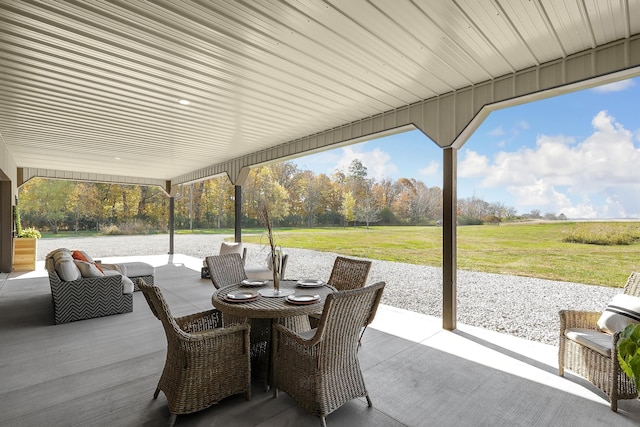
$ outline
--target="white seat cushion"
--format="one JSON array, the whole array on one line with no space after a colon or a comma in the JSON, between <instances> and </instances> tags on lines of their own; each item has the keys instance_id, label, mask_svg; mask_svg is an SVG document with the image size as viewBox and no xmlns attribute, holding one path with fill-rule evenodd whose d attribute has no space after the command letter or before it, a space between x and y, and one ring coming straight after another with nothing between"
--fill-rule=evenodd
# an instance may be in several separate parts
<instances>
[{"instance_id":1,"label":"white seat cushion","mask_svg":"<svg viewBox=\"0 0 640 427\"><path fill-rule=\"evenodd\" d=\"M132 294L134 291L134 284L132 280L127 277L123 275L122 277L123 293L124 294Z\"/></svg>"},{"instance_id":2,"label":"white seat cushion","mask_svg":"<svg viewBox=\"0 0 640 427\"><path fill-rule=\"evenodd\" d=\"M577 328L573 329L567 329L565 332L565 336L569 339L593 350L607 357L611 357L611 349L613 341L613 336L610 334L590 329L584 329Z\"/></svg>"},{"instance_id":3,"label":"white seat cushion","mask_svg":"<svg viewBox=\"0 0 640 427\"><path fill-rule=\"evenodd\" d=\"M118 265L123 273L123 274L129 277L137 277L154 275L155 271L154 267L152 265L142 262L128 262L119 264Z\"/></svg>"}]
</instances>

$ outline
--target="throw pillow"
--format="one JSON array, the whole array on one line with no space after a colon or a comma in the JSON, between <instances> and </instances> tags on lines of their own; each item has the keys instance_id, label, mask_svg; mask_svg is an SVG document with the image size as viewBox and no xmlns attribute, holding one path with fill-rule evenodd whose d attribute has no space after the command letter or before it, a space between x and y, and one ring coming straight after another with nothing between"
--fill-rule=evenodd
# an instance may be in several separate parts
<instances>
[{"instance_id":1,"label":"throw pillow","mask_svg":"<svg viewBox=\"0 0 640 427\"><path fill-rule=\"evenodd\" d=\"M100 270L96 266L96 265L89 262L83 261L77 259L73 261L80 271L81 275L85 278L96 277L101 277L105 275Z\"/></svg>"},{"instance_id":2,"label":"throw pillow","mask_svg":"<svg viewBox=\"0 0 640 427\"><path fill-rule=\"evenodd\" d=\"M55 269L59 276L61 280L66 281L74 281L80 279L82 276L79 269L74 263L73 258L67 259L61 259L55 263Z\"/></svg>"},{"instance_id":3,"label":"throw pillow","mask_svg":"<svg viewBox=\"0 0 640 427\"><path fill-rule=\"evenodd\" d=\"M624 294L619 294L614 296L603 312L597 323L599 330L613 334L616 332L624 330L626 326L632 323L640 323L640 297L637 297Z\"/></svg>"},{"instance_id":4,"label":"throw pillow","mask_svg":"<svg viewBox=\"0 0 640 427\"><path fill-rule=\"evenodd\" d=\"M242 243L238 242L231 243L229 242L222 242L220 249L220 255L235 253L239 253L242 257L243 248Z\"/></svg>"},{"instance_id":5,"label":"throw pillow","mask_svg":"<svg viewBox=\"0 0 640 427\"><path fill-rule=\"evenodd\" d=\"M73 259L83 261L92 264L101 272L103 272L103 270L86 252L78 250L74 250L71 254L73 258ZM88 277L95 277L93 276L85 276Z\"/></svg>"}]
</instances>

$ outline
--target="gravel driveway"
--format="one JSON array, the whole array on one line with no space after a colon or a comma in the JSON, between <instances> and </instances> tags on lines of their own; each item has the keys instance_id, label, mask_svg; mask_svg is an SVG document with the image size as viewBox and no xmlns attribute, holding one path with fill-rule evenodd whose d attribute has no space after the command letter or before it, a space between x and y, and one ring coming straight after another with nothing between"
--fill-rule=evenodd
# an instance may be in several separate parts
<instances>
[{"instance_id":1,"label":"gravel driveway","mask_svg":"<svg viewBox=\"0 0 640 427\"><path fill-rule=\"evenodd\" d=\"M464 271L458 271L457 297L459 322L557 346L559 328L558 311L562 309L603 310L606 304L620 289L523 277ZM392 306L438 317L442 316L442 268L374 260L368 282L386 281L382 303ZM169 236L164 235L47 238L38 242L38 260L43 260L50 250L61 247L84 250L96 258L112 256L156 255L169 253ZM336 253L321 252L292 248L285 251L290 254L287 269L287 277L328 279ZM234 236L211 235L175 235L174 252L199 258L218 253L221 241ZM267 254L265 246L246 243L248 250L247 265L263 264Z\"/></svg>"}]
</instances>

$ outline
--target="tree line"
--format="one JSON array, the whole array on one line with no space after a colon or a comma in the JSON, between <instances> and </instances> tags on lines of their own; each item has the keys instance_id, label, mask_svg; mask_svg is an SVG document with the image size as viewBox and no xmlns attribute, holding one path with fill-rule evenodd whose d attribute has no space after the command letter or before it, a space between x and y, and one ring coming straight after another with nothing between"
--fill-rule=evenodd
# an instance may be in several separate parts
<instances>
[{"instance_id":1,"label":"tree line","mask_svg":"<svg viewBox=\"0 0 640 427\"><path fill-rule=\"evenodd\" d=\"M243 225L247 227L260 226L257 211L260 203L267 203L275 226L312 227L382 224L387 225L436 225L442 213L442 189L436 186L430 187L415 178L386 179L377 180L369 177L367 169L357 158L350 165L347 171L336 170L331 176L301 169L292 162L283 162L252 169L242 189L243 201ZM169 199L162 189L155 187L40 179L32 179L19 189L19 205L23 224L52 232L94 230L110 233L132 234L167 230ZM234 187L225 176L179 186L175 196L175 228L180 229L205 229L234 227ZM491 203L475 197L458 200L458 225L490 223L498 223L516 216L515 209L496 202Z\"/></svg>"}]
</instances>

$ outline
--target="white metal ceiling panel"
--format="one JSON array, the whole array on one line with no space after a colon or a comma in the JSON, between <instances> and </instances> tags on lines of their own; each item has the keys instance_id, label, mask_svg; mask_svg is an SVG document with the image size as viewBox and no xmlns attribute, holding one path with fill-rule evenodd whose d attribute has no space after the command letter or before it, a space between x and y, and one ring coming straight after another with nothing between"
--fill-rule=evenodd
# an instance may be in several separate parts
<instances>
[{"instance_id":1,"label":"white metal ceiling panel","mask_svg":"<svg viewBox=\"0 0 640 427\"><path fill-rule=\"evenodd\" d=\"M640 0L300 0L108 0L1 0L0 5L0 134L14 162L2 162L33 170L67 170L74 173L116 177L128 183L134 176L146 181L224 172L225 167L238 171L252 159L274 160L274 156L300 154L300 147L285 144L303 140L311 149L408 123L401 115L418 114L410 105L423 105L420 121L445 127L432 133L450 139L479 106L496 94L522 93L546 83L592 75L594 69L610 72L609 64L592 64L593 58L574 58L565 72L554 67L532 74L521 74L546 62L563 60L581 51L636 36L640 30ZM628 62L635 63L636 51L627 50ZM437 117L440 108L454 117ZM179 105L180 98L190 101L190 106ZM610 53L619 57L621 49L615 48ZM618 66L622 62L616 57L610 62Z\"/></svg>"}]
</instances>

